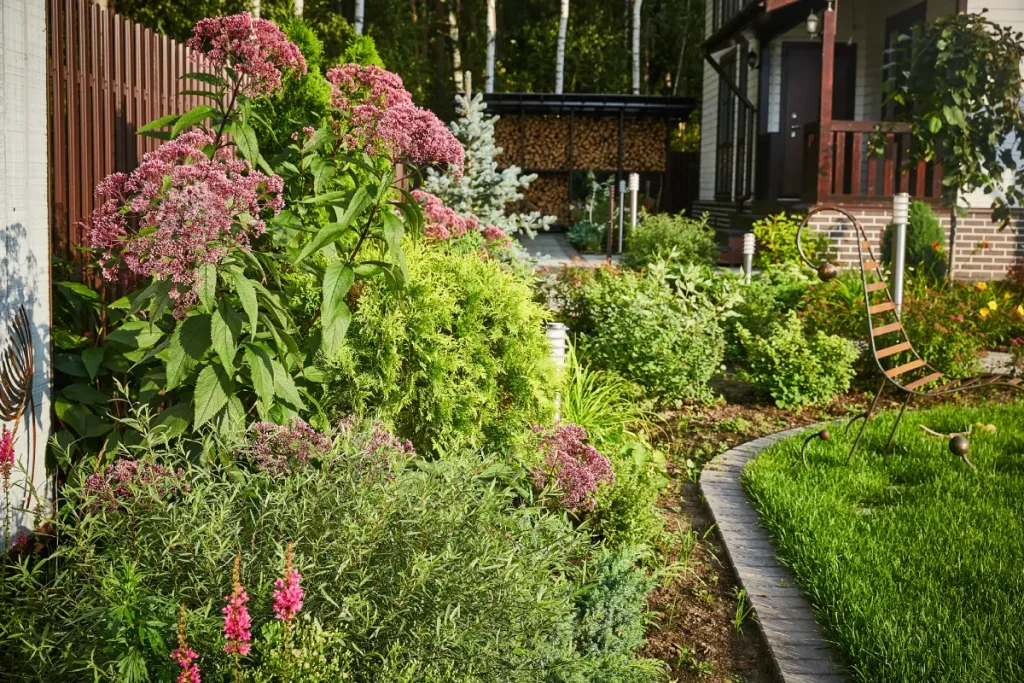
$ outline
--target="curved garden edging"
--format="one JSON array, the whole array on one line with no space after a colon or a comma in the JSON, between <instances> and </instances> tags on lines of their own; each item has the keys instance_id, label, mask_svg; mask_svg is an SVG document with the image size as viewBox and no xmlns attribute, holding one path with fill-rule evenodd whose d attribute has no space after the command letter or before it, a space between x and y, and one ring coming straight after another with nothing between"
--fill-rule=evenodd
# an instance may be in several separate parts
<instances>
[{"instance_id":1,"label":"curved garden edging","mask_svg":"<svg viewBox=\"0 0 1024 683\"><path fill-rule=\"evenodd\" d=\"M776 560L776 551L740 483L742 471L748 462L774 443L804 431L809 427L799 427L756 439L723 453L708 463L700 475L700 486L714 519L727 554L736 572L738 580L755 612L777 672L785 683L843 683L848 679L816 621L807 598L797 586L793 574Z\"/></svg>"}]
</instances>

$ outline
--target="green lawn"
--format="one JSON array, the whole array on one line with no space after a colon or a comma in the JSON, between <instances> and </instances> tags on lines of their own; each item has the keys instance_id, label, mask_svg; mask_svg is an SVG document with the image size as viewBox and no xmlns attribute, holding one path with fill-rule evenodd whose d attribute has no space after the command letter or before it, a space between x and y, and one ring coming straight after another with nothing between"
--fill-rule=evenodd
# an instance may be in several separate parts
<instances>
[{"instance_id":1,"label":"green lawn","mask_svg":"<svg viewBox=\"0 0 1024 683\"><path fill-rule=\"evenodd\" d=\"M900 428L892 457L885 460L879 455L896 415L885 414L873 419L852 465L845 464L850 441L834 428L832 442L813 441L809 449L810 469L799 460L803 436L783 441L754 460L746 470L745 483L784 560L793 569L809 595L829 638L836 642L855 680L873 683L938 681L949 682L1024 681L1024 403L974 409L951 407L908 413ZM995 424L995 434L974 428L969 456L979 470L975 473L948 451L946 440L924 435L919 423L943 433L961 431L974 422Z\"/></svg>"}]
</instances>

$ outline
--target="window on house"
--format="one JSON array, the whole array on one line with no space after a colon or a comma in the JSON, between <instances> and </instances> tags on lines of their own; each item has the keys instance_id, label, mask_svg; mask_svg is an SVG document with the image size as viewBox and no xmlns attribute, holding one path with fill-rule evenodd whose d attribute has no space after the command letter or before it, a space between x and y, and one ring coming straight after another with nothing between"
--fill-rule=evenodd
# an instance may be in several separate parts
<instances>
[{"instance_id":1,"label":"window on house","mask_svg":"<svg viewBox=\"0 0 1024 683\"><path fill-rule=\"evenodd\" d=\"M924 27L926 19L927 2L922 2L906 10L886 19L885 50L883 58L883 82L887 83L896 77L901 70L908 68L909 52L907 44L900 41L900 36L913 36L916 30ZM882 116L883 120L892 120L906 112L906 108L887 101L884 95Z\"/></svg>"},{"instance_id":2,"label":"window on house","mask_svg":"<svg viewBox=\"0 0 1024 683\"><path fill-rule=\"evenodd\" d=\"M735 95L721 78L719 84L717 108L717 119L715 197L720 200L731 200L732 192L735 163L735 141L737 101ZM720 61L721 69L735 82L737 62L735 49L724 55Z\"/></svg>"}]
</instances>

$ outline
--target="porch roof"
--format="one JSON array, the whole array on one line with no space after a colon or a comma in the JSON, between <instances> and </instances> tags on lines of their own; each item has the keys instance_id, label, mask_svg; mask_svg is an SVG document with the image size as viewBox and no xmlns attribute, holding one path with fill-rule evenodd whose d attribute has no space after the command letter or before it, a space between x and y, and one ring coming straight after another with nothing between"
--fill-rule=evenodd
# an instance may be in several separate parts
<instances>
[{"instance_id":1,"label":"porch roof","mask_svg":"<svg viewBox=\"0 0 1024 683\"><path fill-rule=\"evenodd\" d=\"M750 31L763 43L805 21L811 11L821 13L827 7L827 0L748 0L732 16L725 18L706 40L704 46L706 51L713 52L729 47L745 32Z\"/></svg>"}]
</instances>

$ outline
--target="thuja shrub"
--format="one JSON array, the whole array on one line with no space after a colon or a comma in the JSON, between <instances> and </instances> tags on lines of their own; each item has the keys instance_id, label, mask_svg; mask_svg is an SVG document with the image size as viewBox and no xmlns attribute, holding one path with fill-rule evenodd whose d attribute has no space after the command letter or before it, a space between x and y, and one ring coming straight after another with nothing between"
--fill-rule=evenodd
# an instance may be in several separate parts
<instances>
[{"instance_id":1,"label":"thuja shrub","mask_svg":"<svg viewBox=\"0 0 1024 683\"><path fill-rule=\"evenodd\" d=\"M707 401L713 397L708 382L721 365L725 346L724 335L713 311L699 307L691 308L662 283L654 278L628 271L604 268L589 272L565 271L557 288L564 317L571 330L581 336L578 349L581 358L598 368L612 370L641 386L651 395L664 402L688 400Z\"/></svg>"},{"instance_id":2,"label":"thuja shrub","mask_svg":"<svg viewBox=\"0 0 1024 683\"><path fill-rule=\"evenodd\" d=\"M781 320L771 325L765 336L757 336L741 328L739 333L747 355L746 376L762 394L770 397L781 408L795 408L828 402L836 395L848 391L855 372L853 365L859 354L853 343L847 339L818 332L811 335L806 334L801 319L792 310Z\"/></svg>"},{"instance_id":3,"label":"thuja shrub","mask_svg":"<svg viewBox=\"0 0 1024 683\"><path fill-rule=\"evenodd\" d=\"M919 201L912 201L909 208L909 219L906 232L905 259L906 266L917 270L919 274L937 282L943 281L946 275L948 258L946 247L945 231L927 203ZM893 243L895 239L895 224L890 224L883 233L882 248L882 260L888 264L892 261Z\"/></svg>"},{"instance_id":4,"label":"thuja shrub","mask_svg":"<svg viewBox=\"0 0 1024 683\"><path fill-rule=\"evenodd\" d=\"M293 639L285 664L305 671L301 680L480 681L592 680L588 673L599 669L614 680L638 680L649 667L632 654L642 642L642 603L624 565L594 575L585 570L589 545L562 517L523 503L519 495L480 476L491 464L478 456L453 451L436 463L417 465L398 439L351 420L329 434L331 449L292 463L286 474L265 471L246 459L227 469L190 467L184 454L150 443L120 452L176 473L180 467L187 485L158 495L160 482L128 478L115 507L103 506L78 474L64 487L59 515L49 523L61 542L46 561L23 555L18 566L1 565L0 670L18 680L91 681L100 678L172 681L186 666L198 668L204 681L230 680L237 664L247 680L276 680L280 637ZM279 626L290 617L296 622L282 637ZM616 582L634 587L614 598ZM607 615L599 607L611 599L616 607ZM580 587L594 583L580 602ZM367 458L385 464L368 469ZM610 632L603 624L626 628Z\"/></svg>"},{"instance_id":5,"label":"thuja shrub","mask_svg":"<svg viewBox=\"0 0 1024 683\"><path fill-rule=\"evenodd\" d=\"M714 231L707 223L707 214L698 219L689 217L681 213L675 216L668 214L647 215L636 229L627 233L623 263L634 268L641 268L660 261L666 261L682 264L714 264L717 253Z\"/></svg>"},{"instance_id":6,"label":"thuja shrub","mask_svg":"<svg viewBox=\"0 0 1024 683\"><path fill-rule=\"evenodd\" d=\"M531 425L545 423L551 414L555 377L549 359L550 349L543 330L545 310L533 302L529 284L498 261L446 243L410 245L407 256L409 274L406 288L398 293L381 282L369 284L354 297L352 322L339 353L321 360L325 381L322 405L329 413L372 415L392 423L400 436L409 439L423 454L437 453L443 444L454 442L500 450L510 447Z\"/></svg>"}]
</instances>

